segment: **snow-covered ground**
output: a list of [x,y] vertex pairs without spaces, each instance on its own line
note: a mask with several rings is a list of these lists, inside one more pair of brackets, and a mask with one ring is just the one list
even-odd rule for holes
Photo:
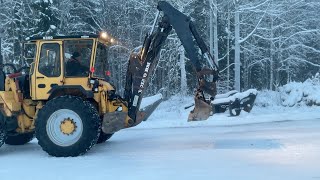
[[44,179],[48,180],[71,179],[81,180],[122,179],[191,179],[225,179],[264,180],[277,179],[282,180],[286,179],[309,180],[320,179],[320,107],[297,106],[293,107],[283,107],[277,102],[278,96],[269,92],[260,94],[251,113],[241,112],[240,117],[229,117],[229,113],[215,114],[206,121],[194,122],[187,122],[188,113],[191,109],[185,110],[184,107],[192,103],[192,97],[182,97],[176,96],[162,103],[150,118],[136,127],[118,132],[106,143],[97,145],[83,156],[74,158],[57,158],[48,156],[34,140],[29,144],[17,147],[5,145],[0,148],[0,180],[16,180],[20,179],[29,180]]
[[242,110],[240,116],[236,117],[230,117],[228,111],[224,113],[220,114],[215,114],[205,121],[191,122],[187,122],[188,115],[192,108],[186,110],[185,107],[193,103],[193,97],[187,97],[175,96],[171,98],[167,101],[162,102],[154,113],[150,117],[147,121],[142,123],[138,126],[133,128],[139,129],[144,128],[154,128],[177,127],[201,127],[221,125],[233,125],[270,122],[289,120],[304,120],[309,119],[320,118],[320,106],[306,106],[308,105],[301,106],[301,105],[293,107],[285,107],[281,105],[279,93],[271,92],[259,92],[255,105],[250,113],[243,112]]

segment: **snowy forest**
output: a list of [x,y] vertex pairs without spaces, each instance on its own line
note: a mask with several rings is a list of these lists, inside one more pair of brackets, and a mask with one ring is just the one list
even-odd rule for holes
[[[168,0],[172,5],[185,14],[191,17],[197,26],[199,31],[219,65],[220,71],[219,91],[224,92],[232,89],[243,90],[251,88],[275,90],[281,86],[293,81],[303,81],[315,75],[320,70],[320,0],[315,0]],[[1,50],[4,61],[22,65],[22,42],[29,36],[77,35],[96,34],[104,30],[116,38],[117,44],[110,47],[108,59],[113,83],[122,92],[124,83],[128,58],[131,51],[142,44],[146,33],[150,31],[152,24],[157,12],[157,0],[37,0],[0,0],[0,24]],[[196,84],[196,78],[190,62],[187,57],[176,34],[172,31],[160,53],[160,61],[149,85],[148,94],[153,94],[161,91],[165,91],[174,94],[179,92],[191,94]]]

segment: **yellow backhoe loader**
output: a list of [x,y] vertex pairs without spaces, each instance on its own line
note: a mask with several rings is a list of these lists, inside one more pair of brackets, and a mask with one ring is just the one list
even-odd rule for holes
[[[186,54],[193,64],[196,71],[199,84],[195,96],[195,106],[189,116],[189,121],[204,120],[216,112],[225,110],[228,105],[237,112],[241,109],[251,111],[256,92],[251,90],[247,96],[218,104],[213,104],[216,94],[216,82],[218,78],[218,67],[215,63],[204,42],[200,37],[190,18],[181,13],[166,2],[160,1],[158,5],[158,13],[151,31],[147,34],[141,50],[137,53],[132,53],[129,58],[124,97],[118,95],[114,86],[106,80],[107,49],[113,43],[114,39],[104,32],[98,35],[33,37],[27,38],[25,53],[28,60],[33,63],[28,66],[17,69],[9,64],[3,64],[1,68],[14,68],[14,73],[0,73],[0,146],[5,143],[11,145],[21,145],[30,141],[36,136],[39,144],[49,155],[60,157],[77,156],[86,153],[93,145],[106,141],[116,132],[122,129],[135,126],[147,119],[159,103],[159,101],[141,111],[140,106],[144,91],[148,84],[148,79],[156,67],[158,54],[173,27],[186,51]],[[199,48],[203,54],[197,53]],[[206,98],[205,94],[210,97]]]

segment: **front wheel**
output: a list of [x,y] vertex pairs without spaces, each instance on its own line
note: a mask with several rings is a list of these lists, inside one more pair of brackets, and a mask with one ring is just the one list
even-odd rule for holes
[[36,135],[38,142],[42,149],[52,156],[61,157],[77,156],[85,153],[97,142],[101,129],[101,122],[97,110],[90,102],[74,96],[62,96],[50,100],[43,108],[39,110],[38,116],[36,122]]
[[114,133],[110,134],[105,134],[105,133],[101,131],[100,135],[98,139],[97,144],[103,143],[112,137]]
[[7,136],[6,137],[6,133],[5,124],[4,117],[0,112],[0,147],[4,144]]

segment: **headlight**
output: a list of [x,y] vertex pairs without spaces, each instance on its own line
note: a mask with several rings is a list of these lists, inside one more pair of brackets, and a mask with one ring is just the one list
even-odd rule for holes
[[107,39],[108,38],[108,34],[105,32],[101,32],[100,37],[103,39]]

